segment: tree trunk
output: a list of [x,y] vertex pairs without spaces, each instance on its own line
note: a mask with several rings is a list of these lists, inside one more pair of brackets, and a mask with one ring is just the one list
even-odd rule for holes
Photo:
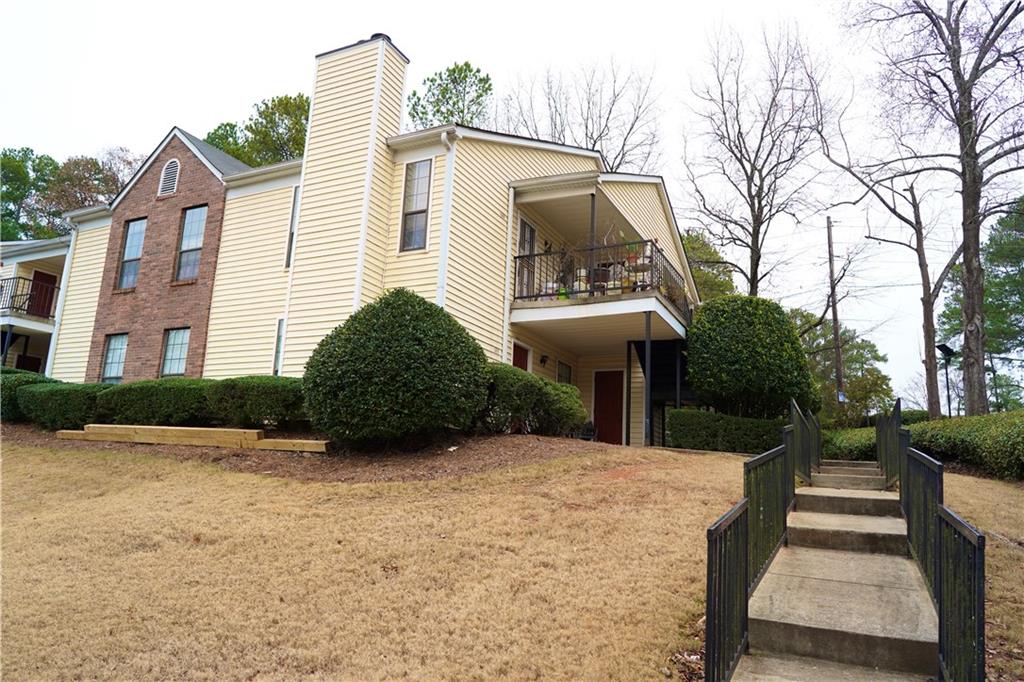
[[748,295],[752,297],[757,297],[759,292],[759,267],[761,254],[759,249],[761,225],[755,217],[752,223],[749,258],[749,264]]
[[968,416],[986,414],[988,410],[984,357],[985,336],[983,302],[984,298],[984,276],[980,254],[980,236],[981,170],[972,147],[964,157],[962,183],[963,277],[963,301],[964,341],[962,349],[962,367],[964,386],[965,412]]

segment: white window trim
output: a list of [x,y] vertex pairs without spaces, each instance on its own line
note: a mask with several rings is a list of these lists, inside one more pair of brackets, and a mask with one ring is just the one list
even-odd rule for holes
[[[411,159],[403,164],[401,177],[402,189],[399,207],[396,246],[396,256],[400,257],[418,254],[426,254],[430,252],[430,238],[431,234],[430,225],[433,208],[432,194],[433,196],[436,165],[436,158],[428,155],[418,159]],[[420,249],[402,250],[405,209],[406,172],[409,165],[421,162],[422,161],[430,161],[430,169],[428,180],[427,207],[425,213],[425,224],[424,247]]]
[[[170,196],[176,193],[180,176],[181,166],[179,159],[173,158],[166,162],[161,171],[159,179],[157,197],[163,197]],[[174,188],[169,192],[162,192],[164,176],[168,167],[172,162],[177,164],[177,171],[174,177]]]

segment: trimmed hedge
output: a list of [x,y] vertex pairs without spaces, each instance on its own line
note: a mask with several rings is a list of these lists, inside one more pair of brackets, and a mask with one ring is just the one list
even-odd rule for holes
[[[929,416],[927,410],[909,409],[901,410],[901,418],[903,426],[908,426],[912,424],[924,422],[929,420]],[[875,426],[878,415],[874,414],[867,418],[866,422],[862,421],[860,426]]]
[[759,454],[782,444],[782,429],[788,423],[782,419],[766,420],[731,416],[689,408],[668,410],[666,425],[666,441],[670,447],[751,454]]
[[874,427],[833,430],[823,431],[823,441],[822,458],[826,459],[871,461],[877,458]]
[[212,419],[219,423],[231,426],[246,427],[282,426],[306,420],[303,404],[302,379],[293,377],[269,376],[245,376],[212,382],[206,388],[206,396]]
[[27,374],[32,374],[39,375],[39,373],[26,370],[3,366],[0,366],[0,376],[4,375]]
[[8,370],[0,374],[0,419],[7,422],[25,421],[26,415],[22,412],[17,399],[17,393],[20,387],[40,383],[55,383],[54,380],[37,373],[27,372],[20,370]]
[[213,380],[175,377],[155,380],[143,380],[112,386],[97,396],[97,421],[125,424],[179,426],[204,426],[212,424],[214,420],[206,395],[209,386],[217,382]]
[[408,444],[450,429],[464,430],[473,426],[487,400],[486,360],[480,345],[448,312],[409,290],[395,289],[355,312],[321,341],[307,362],[304,380],[305,408],[314,427],[337,441],[363,446],[392,443]]
[[579,430],[587,420],[587,412],[583,405],[580,391],[575,385],[554,382],[541,377],[541,391],[530,418],[530,430],[534,433],[551,436],[568,436]]
[[544,389],[541,379],[535,375],[508,364],[493,362],[487,364],[485,371],[488,379],[488,399],[478,421],[480,431],[493,434],[528,431],[532,412]]
[[20,410],[30,421],[48,430],[80,429],[86,424],[96,422],[97,396],[112,388],[108,384],[80,384],[48,382],[23,386],[17,390],[17,399]]
[[[979,416],[949,418],[912,424],[907,427],[911,434],[911,446],[943,462],[958,462],[977,467],[995,476],[1012,479],[1024,479],[1024,410]],[[838,459],[875,459],[874,428],[864,428],[825,433],[824,457]]]

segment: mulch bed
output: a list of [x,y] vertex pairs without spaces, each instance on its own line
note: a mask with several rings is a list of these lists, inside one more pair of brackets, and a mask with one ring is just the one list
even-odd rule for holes
[[[281,452],[230,448],[87,441],[59,440],[51,433],[27,424],[3,424],[0,433],[3,442],[61,450],[92,451],[113,451],[149,454],[176,459],[214,463],[227,470],[276,476],[308,481],[357,483],[362,482],[421,481],[469,475],[500,469],[507,469],[581,453],[605,451],[619,446],[568,439],[525,435],[507,435],[480,437],[459,437],[415,451],[391,451],[372,454],[344,451],[327,454]],[[280,433],[267,436],[313,438],[317,436],[307,433]]]

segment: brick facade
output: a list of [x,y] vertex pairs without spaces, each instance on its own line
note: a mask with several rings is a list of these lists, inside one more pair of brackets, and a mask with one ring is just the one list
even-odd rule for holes
[[[107,335],[128,333],[128,343],[123,376],[124,381],[159,378],[165,330],[186,327],[191,329],[185,371],[188,377],[200,377],[203,371],[209,313],[220,240],[226,190],[219,178],[177,137],[173,137],[114,209],[88,362],[86,381],[100,381]],[[203,205],[208,206],[198,277],[188,282],[174,282],[184,213],[186,209]],[[147,223],[136,286],[128,290],[116,290],[128,221],[146,217]],[[173,195],[157,197],[157,189],[164,166],[172,158],[179,159],[180,169],[177,190]]]

